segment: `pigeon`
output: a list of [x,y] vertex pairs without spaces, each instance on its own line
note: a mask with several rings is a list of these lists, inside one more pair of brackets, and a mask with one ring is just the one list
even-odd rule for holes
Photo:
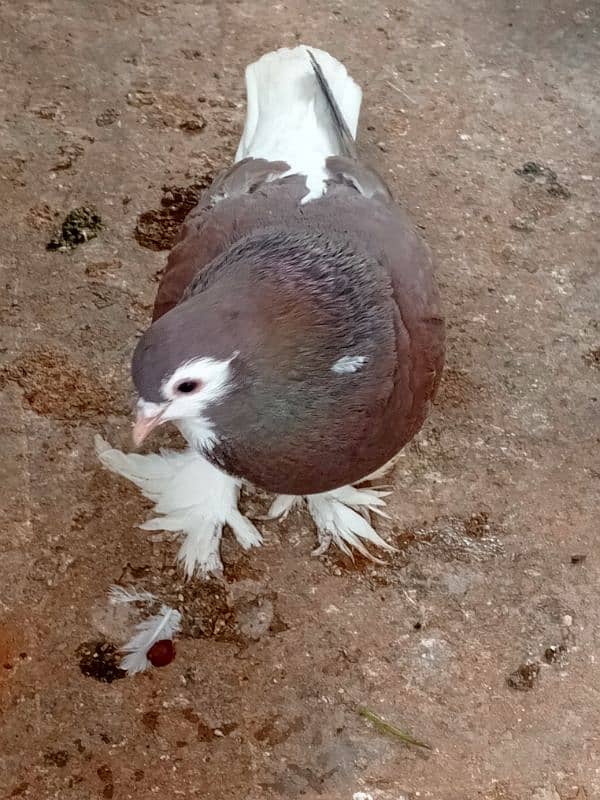
[[143,529],[175,531],[183,536],[179,558],[187,576],[221,571],[220,540],[226,525],[245,549],[262,543],[258,529],[237,507],[243,485],[252,485],[275,495],[268,517],[283,518],[297,505],[305,505],[316,525],[320,555],[333,543],[348,555],[355,551],[376,559],[367,545],[394,550],[374,529],[369,512],[385,516],[386,490],[366,484],[382,476],[422,426],[430,410],[443,370],[445,330],[430,252],[380,176],[358,156],[356,138],[362,91],[339,61],[320,49],[302,45],[267,53],[246,69],[247,115],[234,164],[214,180],[184,222],[161,279],[150,325],[139,340],[132,357],[132,375],[138,397],[133,439],[137,447],[159,426],[171,422],[188,442],[185,450],[124,454],[97,437],[97,453],[105,467],[135,483],[155,504],[156,516],[141,525]]

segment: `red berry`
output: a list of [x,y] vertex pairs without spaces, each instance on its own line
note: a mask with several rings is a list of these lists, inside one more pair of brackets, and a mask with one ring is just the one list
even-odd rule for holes
[[169,664],[175,658],[175,647],[173,641],[169,639],[163,639],[154,643],[147,652],[147,657],[153,666],[158,667],[163,667]]

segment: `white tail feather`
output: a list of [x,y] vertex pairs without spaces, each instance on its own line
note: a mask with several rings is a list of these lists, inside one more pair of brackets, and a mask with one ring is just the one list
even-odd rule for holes
[[[339,141],[330,109],[317,80],[305,46],[299,46],[293,49],[284,48],[267,54],[246,68],[247,114],[244,131],[236,155],[236,160],[251,157],[285,161],[290,167],[290,173],[305,175],[309,192],[302,202],[322,195],[325,184],[325,158],[341,154]],[[362,97],[361,89],[348,74],[344,65],[324,51],[310,47],[328,83],[351,133],[355,139]]]

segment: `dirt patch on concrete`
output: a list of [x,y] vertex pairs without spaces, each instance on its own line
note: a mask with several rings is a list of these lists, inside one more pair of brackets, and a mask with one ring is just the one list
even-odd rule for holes
[[111,386],[109,380],[102,382],[88,371],[73,362],[65,352],[36,348],[23,353],[6,366],[0,374],[1,383],[14,382],[22,389],[24,398],[33,411],[41,415],[69,422],[77,422],[110,414],[125,414],[128,407],[124,398],[125,392],[123,386]]
[[[47,250],[65,250],[72,249],[98,236],[104,227],[101,218],[96,209],[88,207],[80,207],[69,212],[66,216],[59,231],[51,239],[47,245]],[[55,165],[54,169],[66,169],[72,166],[73,156],[68,156],[66,162],[62,162],[61,166]]]
[[175,243],[182,223],[186,216],[197,204],[204,189],[210,185],[213,177],[207,173],[203,178],[185,187],[171,186],[163,186],[163,195],[160,202],[162,207],[143,212],[138,218],[135,230],[136,241],[143,247],[157,251],[170,250]]
[[433,405],[451,408],[460,408],[466,406],[474,400],[479,390],[473,381],[465,371],[451,367],[446,367],[443,372],[440,387]]

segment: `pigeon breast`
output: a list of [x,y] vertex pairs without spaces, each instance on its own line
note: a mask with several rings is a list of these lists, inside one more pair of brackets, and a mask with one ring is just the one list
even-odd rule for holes
[[[339,156],[327,159],[328,186],[322,196],[303,203],[308,188],[303,176],[287,174],[287,163],[245,158],[217,179],[185,221],[162,278],[154,309],[155,321],[179,303],[192,291],[202,290],[202,281],[235,246],[273,231],[294,241],[318,239],[340,244],[347,260],[343,285],[329,287],[328,307],[348,323],[335,326],[336,335],[328,338],[325,324],[302,331],[303,350],[291,354],[289,368],[301,370],[292,392],[269,367],[268,355],[258,353],[247,392],[233,393],[210,411],[219,442],[209,455],[220,467],[269,491],[286,494],[312,494],[358,481],[388,462],[421,428],[439,383],[444,359],[444,325],[429,252],[403,211],[394,204],[384,183],[374,171],[350,158]],[[264,315],[268,306],[258,287],[249,283],[237,301],[243,305],[254,304]],[[298,278],[298,307],[304,308],[303,292],[310,290],[310,270]],[[319,392],[311,384],[311,372],[319,377]],[[235,281],[229,284],[231,293],[236,291]],[[300,319],[311,319],[303,310]]]

